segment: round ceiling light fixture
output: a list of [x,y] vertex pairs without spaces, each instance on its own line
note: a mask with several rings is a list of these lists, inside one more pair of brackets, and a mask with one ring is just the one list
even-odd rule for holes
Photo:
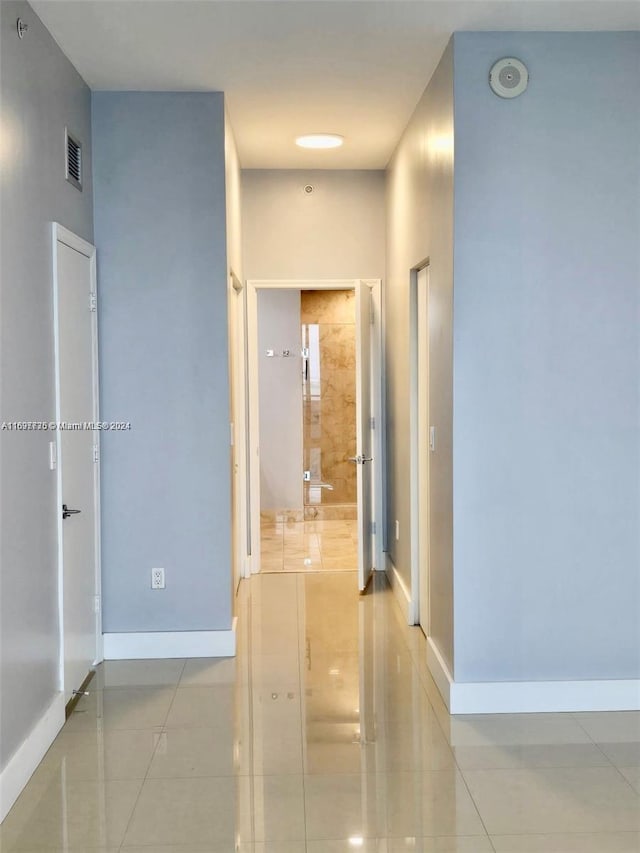
[[314,149],[326,149],[337,148],[343,145],[345,139],[341,135],[330,133],[314,133],[297,137],[295,141],[296,145],[303,148]]

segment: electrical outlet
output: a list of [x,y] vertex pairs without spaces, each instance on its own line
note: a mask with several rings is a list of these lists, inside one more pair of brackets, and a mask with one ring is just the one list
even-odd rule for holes
[[165,572],[164,568],[152,568],[151,573],[151,589],[165,589]]
[[395,520],[395,537],[396,541],[399,541],[400,537],[400,527],[399,520]]

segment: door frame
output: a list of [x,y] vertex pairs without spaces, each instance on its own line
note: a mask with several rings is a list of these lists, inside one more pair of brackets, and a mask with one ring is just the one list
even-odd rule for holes
[[[427,366],[427,378],[429,373],[428,357],[429,351],[429,318],[421,316],[419,309],[419,273],[426,269],[427,281],[427,291],[426,296],[428,313],[430,261],[428,257],[413,268],[410,274],[410,454],[411,464],[410,468],[411,578],[411,595],[408,611],[408,623],[414,625],[421,625],[427,637],[429,632],[429,611],[425,616],[423,625],[420,607],[422,594],[420,564],[427,559],[426,579],[428,585],[430,575],[429,556],[430,534],[429,481],[429,447],[419,440],[429,434],[429,383],[420,382],[420,354],[426,350]],[[426,423],[421,422],[426,411]]]
[[236,540],[233,544],[233,599],[235,603],[240,580],[248,575],[246,563],[250,552],[250,527],[247,503],[248,485],[248,441],[249,433],[248,414],[246,402],[248,397],[247,380],[246,289],[234,270],[229,269],[229,321],[230,351],[230,379],[232,390],[232,401],[230,430],[234,456],[238,470],[232,474],[236,477],[236,491],[234,504],[232,510],[235,520]]
[[373,440],[374,451],[379,462],[374,469],[373,501],[375,529],[374,542],[375,570],[384,570],[383,537],[384,487],[384,410],[383,403],[384,373],[382,311],[382,279],[356,279],[317,280],[295,279],[254,279],[246,281],[246,321],[244,325],[246,352],[246,377],[245,390],[248,400],[245,404],[248,415],[247,462],[248,469],[246,479],[242,484],[247,490],[244,499],[250,531],[250,552],[244,561],[246,578],[260,571],[260,464],[252,464],[253,460],[259,458],[259,426],[258,291],[270,289],[311,290],[354,290],[361,283],[371,287],[374,318],[372,339],[373,345],[371,364],[374,381],[372,384],[372,405],[375,421]]
[[[54,379],[55,383],[55,423],[61,422],[60,357],[59,289],[58,272],[58,244],[61,243],[83,255],[90,260],[90,293],[95,295],[95,310],[89,310],[92,338],[92,361],[93,423],[99,422],[98,326],[97,321],[97,289],[96,248],[91,244],[57,222],[52,222],[53,294]],[[62,439],[60,429],[55,430],[56,511],[59,632],[59,690],[64,693],[65,640],[64,635],[64,568],[62,506]],[[94,664],[101,663],[103,656],[101,574],[100,447],[100,430],[94,430],[94,446],[97,450],[97,461],[94,465],[94,491],[95,511],[94,522],[95,564],[94,572],[95,654]]]

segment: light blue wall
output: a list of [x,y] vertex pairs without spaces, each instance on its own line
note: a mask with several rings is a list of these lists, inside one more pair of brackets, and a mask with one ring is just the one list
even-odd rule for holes
[[[1,378],[0,421],[50,421],[55,420],[53,346],[51,221],[57,221],[91,242],[93,237],[91,171],[90,91],[26,2],[1,2],[0,7],[1,44],[0,191],[1,207],[0,248]],[[0,432],[2,485],[0,590],[0,770],[28,734],[58,692],[57,507],[55,475],[48,467],[50,432]],[[65,181],[65,124],[82,140],[85,169],[83,193]],[[16,20],[21,16],[30,28],[22,41],[17,37]]]
[[[416,470],[411,455],[411,305],[410,292],[411,270],[429,258],[433,332],[431,338],[429,398],[430,420],[437,430],[437,452],[430,457],[431,529],[430,552],[430,637],[449,666],[453,667],[452,478],[452,396],[453,210],[454,188],[453,139],[453,45],[450,41],[395,151],[387,172],[387,275],[385,284],[387,413],[388,547],[393,564],[410,591],[411,581],[411,482]],[[397,518],[401,537],[396,542],[394,531]],[[423,516],[419,523],[427,524],[429,519]]]
[[[95,223],[99,262],[98,269],[102,418],[131,421],[131,432],[103,435],[102,464],[103,607],[105,632],[229,629],[231,622],[229,411],[225,202],[224,102],[222,93],[100,93],[93,94]],[[166,569],[166,591],[150,590],[150,569],[158,565]]]
[[[639,677],[640,668],[640,33],[540,34],[466,33],[455,35],[455,274],[454,297],[454,498],[455,678],[460,681]],[[486,84],[490,65],[502,56],[515,56],[527,63],[531,76],[528,92],[513,101],[498,99]]]

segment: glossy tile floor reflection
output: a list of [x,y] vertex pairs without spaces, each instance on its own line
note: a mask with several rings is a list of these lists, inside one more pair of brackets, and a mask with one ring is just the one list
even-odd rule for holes
[[232,659],[111,662],[99,668],[91,696],[80,703],[1,829],[2,852],[61,850],[143,853],[417,853],[629,853],[640,850],[640,713],[449,717],[425,670],[425,642],[420,630],[404,625],[390,592],[377,577],[374,594],[359,598],[353,573],[262,574],[241,586],[238,658]]
[[275,522],[262,519],[261,524],[261,572],[346,571],[357,571],[357,520],[337,520],[294,522]]

